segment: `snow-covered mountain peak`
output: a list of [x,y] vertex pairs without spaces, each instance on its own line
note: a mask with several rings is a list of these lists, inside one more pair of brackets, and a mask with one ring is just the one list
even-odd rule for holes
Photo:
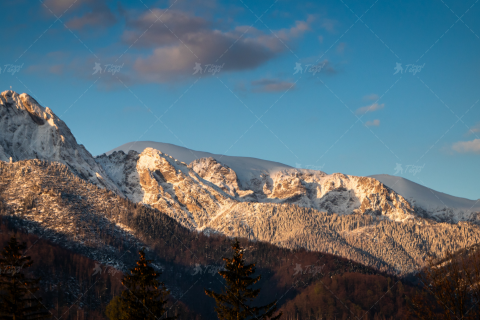
[[103,187],[119,192],[118,188],[108,177],[101,166],[97,164],[92,156],[83,146],[78,144],[75,138],[65,123],[55,115],[53,111],[40,105],[36,100],[26,93],[20,94],[8,89],[0,94],[0,160],[9,161],[10,157],[15,161],[30,159],[37,159],[60,162],[68,165],[75,174],[84,179]]
[[189,170],[186,164],[163,152],[152,148],[146,148],[140,155],[139,162],[138,160],[137,167],[139,169],[149,169],[155,168],[159,166],[167,167],[171,170],[173,175],[184,174],[182,175],[188,174]]
[[21,111],[27,111],[34,121],[39,125],[43,125],[45,120],[50,119],[53,115],[50,109],[45,108],[40,105],[34,98],[29,95],[25,93],[19,94],[12,90],[8,90],[0,93],[0,99],[5,106],[15,108]]

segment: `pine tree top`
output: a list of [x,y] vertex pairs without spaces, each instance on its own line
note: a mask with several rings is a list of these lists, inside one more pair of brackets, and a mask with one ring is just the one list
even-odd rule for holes
[[262,319],[280,319],[281,313],[273,318],[276,308],[276,301],[266,305],[257,307],[250,306],[251,302],[258,297],[261,289],[250,288],[261,280],[261,276],[251,277],[255,272],[255,264],[246,264],[244,257],[244,250],[237,239],[232,242],[233,258],[222,258],[225,262],[225,270],[219,271],[218,274],[225,279],[225,287],[221,293],[216,293],[210,290],[204,290],[207,295],[214,298],[216,302],[216,311],[219,319],[231,320]]
[[156,272],[150,264],[154,261],[146,259],[145,248],[139,250],[139,259],[134,267],[130,271],[130,275],[125,275],[121,283],[127,288],[122,293],[119,305],[123,319],[163,319],[167,320],[176,318],[167,317],[167,298],[169,294],[163,282],[160,282],[158,279],[161,273]]

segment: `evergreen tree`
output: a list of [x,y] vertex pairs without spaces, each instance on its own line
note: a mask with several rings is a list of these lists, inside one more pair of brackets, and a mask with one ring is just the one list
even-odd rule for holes
[[217,272],[226,280],[225,288],[220,294],[209,290],[205,290],[206,296],[214,297],[216,304],[215,312],[216,311],[219,319],[224,320],[241,320],[256,319],[260,320],[269,319],[275,320],[280,318],[282,314],[281,311],[277,316],[273,316],[276,310],[276,301],[266,305],[257,307],[253,307],[249,306],[250,302],[256,299],[261,290],[249,288],[261,279],[260,275],[256,277],[251,277],[255,272],[255,264],[245,265],[244,254],[244,250],[237,239],[232,243],[232,248],[234,252],[232,258],[222,258],[225,262],[225,270]]
[[19,243],[15,237],[13,236],[1,252],[0,263],[0,320],[24,320],[45,319],[50,318],[49,312],[41,303],[41,299],[34,296],[34,293],[39,290],[38,284],[40,279],[25,278],[24,270],[32,266],[33,262],[30,256],[24,256],[24,251],[26,248],[26,243]]
[[167,307],[166,309],[167,298],[169,294],[164,284],[157,279],[160,275],[150,265],[152,261],[146,259],[144,249],[139,251],[140,259],[136,262],[136,266],[130,270],[131,275],[125,275],[121,283],[128,289],[122,292],[120,307],[120,319],[125,320],[153,320],[157,320],[161,319],[165,320],[176,319],[176,317],[167,317]]
[[110,301],[111,302],[107,305],[105,314],[109,320],[122,320],[122,297],[120,296],[116,296]]

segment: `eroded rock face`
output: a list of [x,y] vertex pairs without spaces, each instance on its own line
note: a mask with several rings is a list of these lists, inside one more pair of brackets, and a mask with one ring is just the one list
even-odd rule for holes
[[[201,228],[213,218],[217,211],[235,200],[237,185],[230,183],[236,181],[236,176],[233,170],[221,166],[212,159],[202,159],[194,164],[187,165],[158,150],[147,148],[140,154],[131,150],[127,156],[122,152],[116,152],[108,156],[104,155],[97,157],[97,161],[102,165],[111,177],[127,197],[137,202],[142,202],[160,210],[181,222],[185,226],[191,228]],[[198,168],[200,175],[193,169]],[[222,172],[226,173],[226,177],[221,176]],[[209,165],[204,166],[203,161]]]
[[272,173],[264,172],[244,184],[252,189],[243,189],[234,170],[212,158],[204,158],[198,159],[187,165],[158,150],[147,148],[141,154],[131,151],[127,155],[121,151],[96,158],[124,194],[133,201],[145,203],[170,215],[187,227],[202,230],[211,225],[216,218],[228,214],[232,207],[240,202],[262,203],[293,204],[299,206],[342,215],[353,214],[368,214],[374,216],[382,215],[392,220],[404,220],[414,217],[414,210],[406,200],[373,178],[357,177],[337,173],[330,175],[317,171],[298,169],[289,169]]
[[86,180],[119,193],[121,193],[116,186],[109,178],[102,168],[82,145],[77,144],[76,140],[66,124],[61,120],[48,108],[41,107],[37,101],[27,94],[19,94],[10,90],[0,93],[0,160],[9,161],[10,157],[15,161],[27,159],[37,159],[60,162],[66,164],[77,175]]
[[377,215],[384,215],[388,217],[392,220],[403,220],[413,218],[415,210],[405,198],[385,186],[376,179],[364,177],[355,177],[358,189],[363,191],[363,200],[361,200],[361,206],[355,211],[361,213],[373,213]]
[[393,220],[401,220],[413,218],[414,212],[413,207],[401,196],[386,187],[377,180],[372,178],[351,176],[338,173],[328,175],[322,172],[302,169],[291,169],[278,172],[271,175],[265,174],[250,184],[257,189],[256,194],[259,202],[291,203],[302,207],[311,208],[329,213],[346,214],[354,213],[359,214],[384,215]]
[[219,187],[225,192],[230,195],[234,197],[238,195],[237,191],[241,190],[238,183],[238,179],[236,173],[232,169],[217,162],[214,158],[210,157],[211,158],[205,158],[197,159],[187,166],[195,172],[202,178],[214,184]]

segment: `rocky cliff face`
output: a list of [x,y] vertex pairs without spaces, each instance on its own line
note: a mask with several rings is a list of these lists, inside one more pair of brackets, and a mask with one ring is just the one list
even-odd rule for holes
[[79,177],[103,187],[119,192],[118,188],[108,177],[102,168],[95,161],[91,154],[81,145],[77,144],[76,140],[66,124],[55,115],[51,109],[40,106],[37,101],[27,94],[19,94],[10,90],[0,93],[0,160],[7,161],[17,161],[27,159],[37,159],[61,162],[67,165]]
[[96,159],[110,177],[130,200],[142,202],[167,213],[189,228],[203,230],[219,217],[228,214],[233,205],[243,202],[280,204],[285,203],[342,215],[354,214],[380,216],[391,220],[400,221],[414,218],[414,210],[405,199],[373,178],[359,177],[337,174],[328,175],[323,172],[299,169],[287,169],[272,173],[266,171],[248,181],[244,181],[242,187],[234,170],[212,158],[204,158],[198,159],[187,165],[158,150],[147,148],[141,154],[131,151],[127,154],[122,151],[114,152],[108,156],[102,155]]
[[[132,150],[127,156],[122,152],[115,152],[109,156],[103,155],[97,158],[98,163],[102,165],[107,173],[124,193],[128,197],[133,201],[145,203],[166,213],[187,227],[192,229],[201,228],[213,218],[217,211],[230,202],[236,201],[235,188],[231,183],[230,179],[235,182],[235,174],[232,170],[218,165],[213,159],[206,160],[212,167],[201,166],[204,159],[190,165],[185,164],[158,150],[147,148],[141,155]],[[224,177],[219,172],[226,172],[228,176]],[[200,174],[193,169],[198,169]]]

